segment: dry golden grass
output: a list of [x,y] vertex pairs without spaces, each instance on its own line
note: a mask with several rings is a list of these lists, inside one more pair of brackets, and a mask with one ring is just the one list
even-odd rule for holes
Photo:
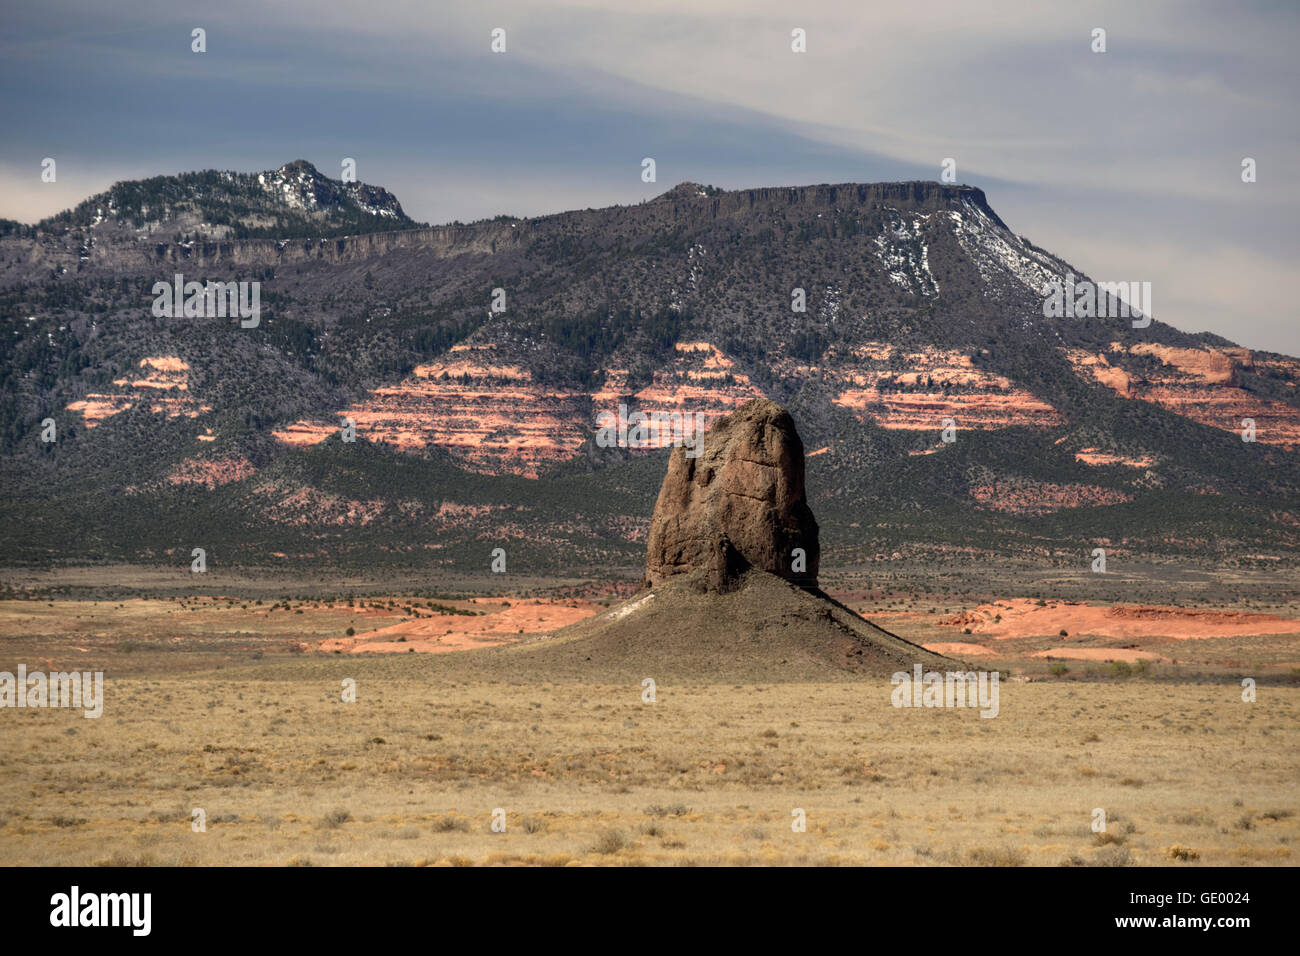
[[[1294,686],[1295,640],[1255,638],[1185,642],[1191,660],[1122,679],[1091,680],[1105,668],[1073,662],[1065,679],[1048,676],[1048,662],[1007,655],[975,664],[1036,678],[1002,683],[999,717],[981,720],[976,710],[894,709],[888,682],[835,674],[796,679],[784,662],[756,660],[723,683],[688,653],[642,673],[644,659],[558,662],[545,643],[453,654],[341,655],[299,652],[299,645],[411,617],[412,582],[372,584],[342,576],[325,584],[252,574],[213,576],[204,595],[189,594],[193,575],[144,569],[78,569],[15,581],[45,590],[0,603],[0,668],[104,670],[106,698],[103,718],[87,721],[79,711],[0,709],[0,864],[481,864],[1293,865],[1300,828],[1300,687]],[[934,615],[988,600],[984,594],[919,597],[909,588],[906,605],[918,615],[892,625],[914,640],[935,640]],[[1296,593],[1268,578],[1240,608],[1296,613],[1273,593]],[[1140,581],[1114,599],[1160,600],[1161,582]],[[1257,702],[1242,703],[1239,674],[1260,675]],[[903,600],[887,590],[863,605],[869,614]],[[656,703],[641,703],[643,676],[658,680]],[[343,678],[357,680],[357,702],[339,700]],[[1089,827],[1098,806],[1109,815],[1104,835]],[[207,832],[191,831],[192,809],[206,811]],[[491,832],[496,808],[506,811],[506,833]],[[795,809],[806,811],[806,833],[790,828]],[[473,582],[454,581],[440,587],[467,594]],[[1234,606],[1207,592],[1204,606]]]
[[[616,864],[1292,865],[1300,826],[1295,804],[1300,755],[1300,689],[1262,686],[1256,703],[1244,704],[1234,683],[1003,683],[1000,717],[982,720],[974,710],[894,709],[888,682],[659,685],[656,703],[642,703],[640,682],[588,684],[499,679],[500,654],[489,677],[478,674],[471,654],[279,658],[213,672],[107,678],[104,716],[96,721],[61,710],[0,710],[0,864],[94,864]],[[1089,828],[1096,807],[1109,815],[1105,837]],[[340,701],[341,681],[357,681],[357,702]],[[192,809],[206,811],[207,832],[191,831]],[[495,808],[506,811],[506,833],[490,830]],[[793,810],[806,811],[807,831],[792,832]]]

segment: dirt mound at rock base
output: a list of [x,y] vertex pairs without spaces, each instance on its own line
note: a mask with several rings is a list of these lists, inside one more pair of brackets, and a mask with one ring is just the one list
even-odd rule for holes
[[939,670],[958,668],[958,663],[882,630],[819,591],[808,591],[769,573],[751,569],[731,592],[710,592],[705,569],[675,577],[656,589],[643,591],[603,613],[512,649],[529,657],[529,669],[578,671],[640,682],[643,678],[718,681],[824,680],[887,677],[900,670],[909,672],[915,663]]

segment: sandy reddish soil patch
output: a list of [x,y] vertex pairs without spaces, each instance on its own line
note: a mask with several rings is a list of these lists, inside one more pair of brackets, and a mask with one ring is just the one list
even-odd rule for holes
[[948,656],[953,656],[959,658],[973,656],[992,656],[995,652],[989,648],[979,644],[964,642],[933,642],[920,645],[930,651]]
[[333,434],[340,434],[340,426],[324,423],[298,422],[271,432],[272,436],[281,442],[297,448],[314,446],[325,440]]
[[471,603],[487,613],[472,615],[443,615],[404,621],[350,637],[325,639],[316,648],[324,652],[363,653],[433,653],[465,650],[513,642],[527,635],[549,632],[595,615],[601,606],[582,600],[570,600],[562,603],[538,599],[524,599],[499,602],[486,599],[474,599]]
[[1140,660],[1157,661],[1167,661],[1168,659],[1154,652],[1127,648],[1081,648],[1060,647],[1031,653],[1032,657],[1056,659],[1086,660],[1108,662],[1114,661],[1135,662]]
[[1068,602],[1050,602],[1041,606],[1031,599],[1013,599],[1007,601],[982,605],[973,610],[938,620],[940,625],[969,629],[971,633],[997,640],[1058,635],[1063,629],[1068,635],[1118,639],[1161,637],[1179,640],[1275,635],[1300,635],[1300,620],[1269,614],[1228,611],[1198,610],[1166,606],[1132,605],[1098,606]]
[[1076,461],[1095,466],[1116,465],[1116,464],[1134,468],[1151,468],[1157,463],[1154,456],[1147,455],[1135,457],[1118,454],[1101,452],[1094,448],[1085,448],[1075,454]]

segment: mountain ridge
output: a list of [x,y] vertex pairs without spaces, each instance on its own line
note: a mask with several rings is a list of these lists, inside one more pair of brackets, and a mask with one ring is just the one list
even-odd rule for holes
[[[332,237],[187,239],[90,228],[0,239],[0,332],[14,345],[0,385],[0,466],[17,493],[6,507],[14,535],[1,558],[38,555],[41,529],[84,543],[49,510],[73,513],[118,555],[166,550],[158,532],[143,533],[137,552],[114,539],[148,501],[200,530],[199,514],[219,500],[231,515],[230,546],[247,557],[259,553],[257,527],[270,521],[280,554],[323,534],[331,561],[350,535],[369,553],[393,554],[398,530],[413,521],[458,554],[485,536],[503,535],[540,556],[558,539],[580,552],[626,557],[648,514],[645,472],[636,462],[661,451],[596,445],[594,421],[600,412],[696,413],[711,421],[755,396],[785,404],[808,440],[809,467],[821,471],[830,559],[859,552],[864,518],[881,516],[887,542],[1015,541],[1052,551],[1087,525],[1140,527],[1154,543],[1160,528],[1136,517],[1184,495],[1221,498],[1225,509],[1199,508],[1203,520],[1243,507],[1261,524],[1230,548],[1241,553],[1290,553],[1300,438],[1300,361],[1154,322],[1136,329],[1128,319],[1050,319],[1043,316],[1041,284],[1051,277],[1088,274],[1011,232],[977,187],[918,182],[718,190],[689,181],[639,204]],[[223,319],[153,317],[151,285],[178,272],[196,280],[259,281],[263,316],[253,331]],[[1196,508],[1181,506],[1165,536],[1205,549]],[[622,487],[596,525],[575,518],[593,486]],[[107,488],[126,495],[116,516],[91,507]],[[386,486],[401,474],[425,474],[402,495]],[[357,443],[338,443],[342,418],[356,422]],[[58,444],[39,441],[43,421],[57,422]],[[916,519],[919,509],[947,516],[949,528]],[[1239,440],[1244,419],[1257,423],[1257,442]]]
[[[382,240],[367,240],[367,236],[388,236],[394,247],[418,244],[458,251],[466,233],[487,233],[482,242],[521,238],[514,230],[536,228],[550,221],[586,214],[599,214],[662,203],[691,203],[699,199],[715,200],[714,217],[724,212],[723,202],[735,207],[778,201],[834,205],[841,196],[853,196],[860,203],[889,200],[929,203],[946,198],[969,198],[998,225],[1006,228],[980,188],[918,180],[874,183],[851,183],[758,187],[727,190],[686,181],[646,201],[581,210],[567,210],[528,217],[497,216],[468,223],[456,222],[437,224],[418,223],[406,217],[394,195],[381,188],[350,183],[353,188],[376,191],[388,200],[387,205],[405,225],[400,228],[371,228],[360,234],[338,234],[336,229],[312,235],[280,234],[203,237],[172,243],[159,242],[158,258],[209,265],[230,257],[235,250],[282,251],[286,239],[303,240],[303,258],[310,256],[311,240],[344,239],[345,244],[336,247],[340,252],[349,246],[362,246],[359,256],[386,251]],[[93,225],[93,211],[108,205],[116,191],[142,188],[157,181],[184,187],[198,177],[242,177],[246,180],[265,175],[206,170],[199,172],[116,182],[106,191],[89,197],[77,206],[28,225],[5,220],[27,232],[24,238],[33,238],[42,231],[55,234]],[[304,168],[319,177],[316,168],[305,160],[294,160],[272,173]],[[185,247],[186,251],[160,252],[163,245]],[[464,249],[478,249],[482,243],[469,242]],[[245,257],[234,254],[235,261],[245,261]],[[339,183],[320,175],[323,182]],[[292,250],[286,261],[295,261]]]
[[267,172],[251,173],[212,169],[114,182],[108,189],[87,198],[78,205],[28,225],[10,223],[10,231],[34,236],[116,224],[149,234],[174,232],[203,238],[277,238],[338,235],[348,228],[363,230],[385,225],[390,230],[420,225],[406,215],[396,197],[384,188],[359,182],[330,179],[309,162],[299,158]]

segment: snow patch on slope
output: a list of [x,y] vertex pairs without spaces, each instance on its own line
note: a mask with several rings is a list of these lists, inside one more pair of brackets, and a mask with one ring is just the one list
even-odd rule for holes
[[953,211],[946,214],[952,219],[955,233],[963,249],[979,271],[982,280],[987,284],[999,273],[1008,274],[1027,288],[1036,296],[1042,295],[1046,282],[1061,279],[1064,273],[1063,264],[1031,248],[1024,240],[998,224],[971,199],[963,199],[964,212]]
[[930,215],[913,218],[910,223],[900,218],[892,221],[888,229],[873,240],[878,258],[886,268],[892,281],[901,287],[925,296],[938,295],[939,285],[930,270],[927,244],[921,240],[923,224],[930,219]]

